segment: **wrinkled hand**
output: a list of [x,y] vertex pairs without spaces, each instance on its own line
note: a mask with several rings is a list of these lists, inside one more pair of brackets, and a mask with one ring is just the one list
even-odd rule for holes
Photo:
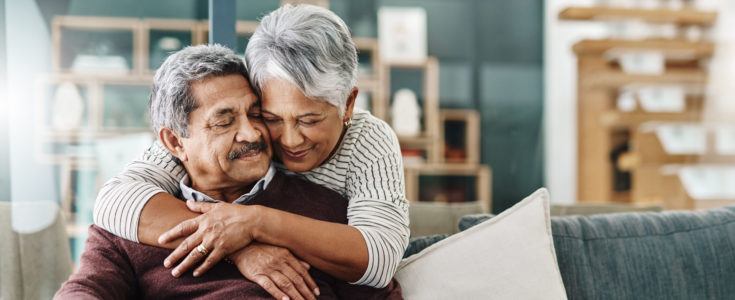
[[255,242],[243,249],[239,250],[230,256],[242,274],[248,279],[256,283],[262,287],[270,294],[277,299],[315,299],[319,294],[318,287],[313,279],[308,273],[309,265],[295,257],[289,250],[284,248]]
[[[195,218],[184,221],[160,236],[158,242],[162,244],[168,243],[177,239],[187,237],[164,261],[164,266],[168,268],[184,258],[182,262],[172,270],[172,275],[178,277],[203,259],[206,260],[192,273],[196,277],[207,271],[226,256],[250,244],[253,240],[253,228],[258,214],[254,212],[255,206],[248,206],[225,203],[212,203],[187,201],[187,206],[190,210],[203,214]],[[196,248],[202,244],[208,253],[201,254]]]

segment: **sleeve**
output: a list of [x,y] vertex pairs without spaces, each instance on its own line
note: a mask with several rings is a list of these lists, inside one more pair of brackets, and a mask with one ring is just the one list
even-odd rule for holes
[[66,281],[53,299],[132,299],[137,298],[137,285],[133,268],[128,262],[126,255],[115,245],[113,241],[105,237],[98,228],[90,227],[89,236],[86,242],[86,249],[80,259],[79,269]]
[[105,183],[98,195],[94,207],[93,214],[94,224],[117,236],[133,241],[138,242],[137,230],[140,216],[143,208],[152,196],[163,192],[176,195],[180,193],[179,181],[185,174],[185,170],[178,160],[163,147],[157,140],[150,148],[145,151],[141,158],[130,163],[122,172]]
[[386,126],[369,132],[356,142],[357,146],[352,155],[353,171],[348,175],[347,192],[349,198],[348,215],[349,224],[358,229],[365,239],[368,249],[369,260],[367,270],[355,284],[364,285],[380,288],[387,286],[393,277],[408,244],[410,234],[408,212],[408,205],[405,195],[405,189],[402,159],[396,135]]

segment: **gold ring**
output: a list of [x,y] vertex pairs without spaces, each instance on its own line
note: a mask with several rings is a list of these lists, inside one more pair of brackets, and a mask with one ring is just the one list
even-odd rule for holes
[[195,249],[199,254],[203,256],[207,256],[208,252],[208,251],[203,244],[199,244]]

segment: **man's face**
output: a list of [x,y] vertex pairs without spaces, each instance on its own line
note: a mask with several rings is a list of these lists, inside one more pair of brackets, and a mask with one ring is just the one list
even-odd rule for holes
[[191,84],[191,91],[199,106],[189,116],[189,138],[180,138],[186,158],[182,160],[190,176],[194,188],[207,190],[238,187],[255,182],[265,175],[269,167],[271,155],[270,140],[267,130],[261,119],[259,101],[243,75],[212,76]]

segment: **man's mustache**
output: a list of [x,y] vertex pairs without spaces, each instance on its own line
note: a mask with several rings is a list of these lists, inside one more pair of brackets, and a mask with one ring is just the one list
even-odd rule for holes
[[228,157],[229,160],[234,160],[245,154],[246,154],[252,151],[255,152],[259,152],[267,149],[267,145],[265,141],[261,136],[258,142],[253,142],[245,143],[240,147],[229,152]]

